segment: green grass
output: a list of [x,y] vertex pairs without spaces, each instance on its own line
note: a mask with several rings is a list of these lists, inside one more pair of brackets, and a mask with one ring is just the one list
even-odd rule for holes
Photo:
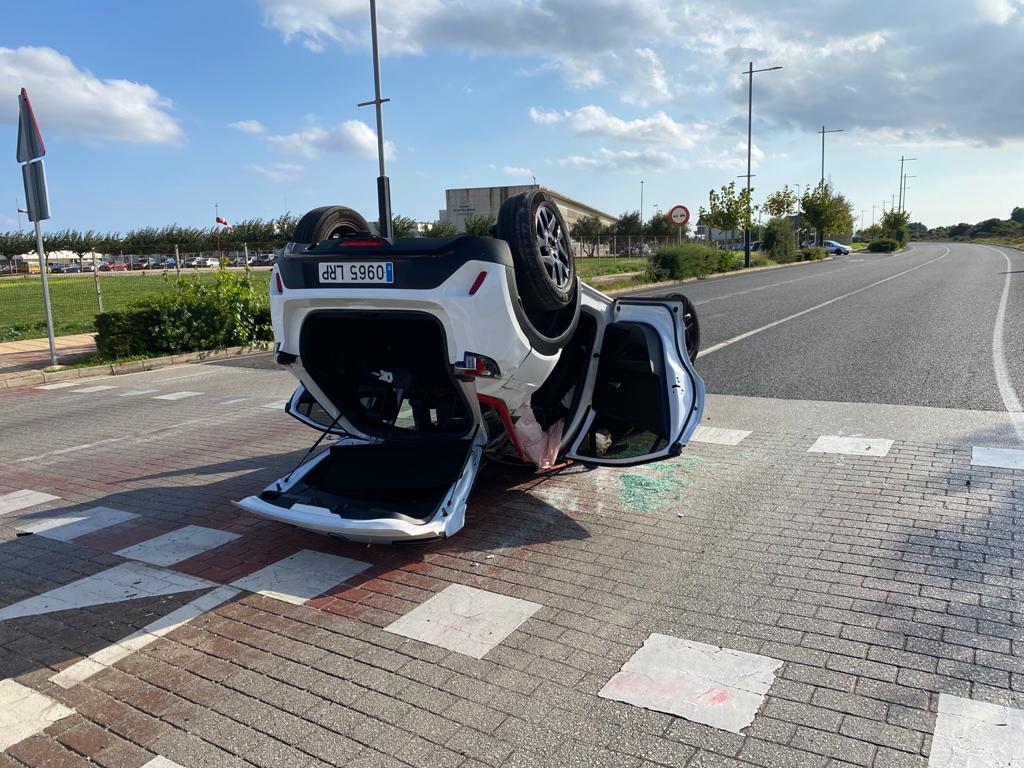
[[[44,337],[46,332],[40,276],[20,275],[22,276],[0,278],[0,342]],[[94,278],[92,274],[76,275],[50,275],[48,280],[56,335],[63,335],[92,332],[94,328],[94,318],[98,311]],[[157,296],[171,289],[176,278],[173,273],[125,273],[99,275],[104,311],[122,310],[135,302]],[[262,270],[253,273],[257,279],[269,284],[269,271]],[[204,282],[213,280],[215,272],[194,273]],[[182,271],[182,278],[193,276]]]
[[851,244],[851,246],[854,252],[857,252],[866,250],[868,243],[866,242],[855,242]]
[[584,279],[605,275],[644,271],[647,266],[647,259],[643,257],[598,257],[588,258],[577,258],[576,265],[579,276]]

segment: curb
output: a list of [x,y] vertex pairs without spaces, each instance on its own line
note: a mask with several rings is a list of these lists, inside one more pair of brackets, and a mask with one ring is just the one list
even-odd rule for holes
[[780,264],[736,270],[723,273],[716,273],[702,277],[693,277],[675,281],[667,281],[646,284],[641,286],[613,290],[608,292],[609,296],[627,295],[636,292],[684,285],[692,283],[724,279],[766,271],[804,266],[810,264],[827,262],[833,260],[834,256],[829,256],[815,261],[803,261],[786,264]]
[[38,370],[24,371],[0,376],[0,390],[102,376],[113,376],[146,371],[178,364],[239,357],[266,352],[271,349],[271,345],[267,343],[262,345],[232,347],[218,350],[211,350],[179,354],[118,363],[53,371]]

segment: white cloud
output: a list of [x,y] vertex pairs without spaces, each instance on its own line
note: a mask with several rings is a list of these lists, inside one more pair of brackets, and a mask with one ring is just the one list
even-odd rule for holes
[[505,165],[501,169],[502,173],[508,176],[521,177],[532,177],[534,174],[530,168]]
[[591,170],[622,172],[634,172],[646,170],[663,171],[676,169],[687,166],[685,161],[674,155],[664,151],[651,148],[640,150],[611,150],[604,147],[589,155],[574,155],[559,161],[559,165]]
[[[706,154],[698,161],[701,166],[733,171],[746,174],[747,145],[745,140],[736,143],[732,149],[724,150],[714,154]],[[752,169],[756,169],[765,157],[765,153],[755,144],[751,144],[751,161]]]
[[17,101],[12,97],[23,87],[27,88],[44,138],[48,133],[77,138],[95,138],[146,144],[180,145],[184,137],[181,127],[169,113],[173,103],[150,86],[122,79],[101,79],[78,67],[66,56],[49,47],[24,47],[13,49],[0,47],[0,92],[10,95],[0,101],[0,122],[15,123],[17,119]]
[[1019,0],[977,0],[978,9],[983,18],[998,25],[1004,25],[1008,23],[1020,12],[1021,8]]
[[635,52],[626,71],[627,83],[621,94],[621,99],[625,102],[645,107],[652,103],[668,101],[673,97],[664,65],[655,51],[650,48],[639,48]]
[[250,134],[262,134],[266,130],[262,123],[257,120],[243,120],[234,122],[228,124],[228,127]]
[[280,183],[293,178],[304,170],[304,166],[296,163],[280,162],[276,162],[268,165],[254,164],[245,166],[247,170],[250,170],[264,176],[270,181]]
[[547,112],[531,107],[529,113],[534,122],[547,125],[564,121],[568,123],[576,137],[590,137],[607,138],[628,142],[670,145],[679,149],[691,149],[709,133],[709,127],[701,123],[686,124],[675,121],[661,110],[645,118],[626,120],[610,114],[602,106],[588,105],[578,109],[561,112]]
[[[354,154],[369,158],[377,158],[377,141],[376,134],[370,126],[360,120],[349,120],[331,128],[312,125],[290,134],[266,136],[271,146],[285,153],[307,158],[312,158],[324,152],[338,152]],[[395,154],[395,146],[391,141],[385,141],[385,156],[392,159]]]

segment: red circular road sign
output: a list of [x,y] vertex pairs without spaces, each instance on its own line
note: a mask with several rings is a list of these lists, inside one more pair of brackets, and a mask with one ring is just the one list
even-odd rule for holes
[[675,205],[669,212],[668,216],[672,224],[679,227],[685,226],[688,222],[690,218],[690,212],[684,205]]

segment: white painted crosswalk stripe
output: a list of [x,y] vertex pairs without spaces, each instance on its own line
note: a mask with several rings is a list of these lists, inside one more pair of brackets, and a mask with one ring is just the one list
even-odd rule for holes
[[1024,765],[1024,711],[1004,706],[971,700],[940,693],[928,768],[964,768],[976,766],[982,768]]
[[169,566],[216,548],[230,541],[239,538],[238,534],[216,529],[193,525],[189,525],[120,550],[116,554],[126,558],[161,566]]
[[32,736],[41,732],[54,723],[74,714],[73,710],[46,696],[11,679],[0,680],[0,752]]
[[63,688],[70,688],[146,646],[195,618],[215,608],[238,594],[239,590],[225,586],[220,586],[109,646],[95,652],[62,670],[50,678],[51,682]]
[[33,533],[46,538],[68,542],[80,536],[100,530],[136,518],[138,514],[101,506],[91,508],[80,512],[70,513],[35,515],[16,519],[10,523],[11,527],[23,532]]
[[264,408],[279,410],[283,410],[289,401],[287,400],[282,400],[271,403],[263,405]]
[[0,496],[0,515],[3,515],[49,502],[59,500],[60,497],[45,493],[27,489],[23,489]]
[[238,397],[221,401],[217,404],[222,405],[230,405],[239,403],[247,401],[251,399],[247,397]]
[[698,426],[691,438],[692,441],[705,443],[734,446],[738,444],[752,433],[751,431],[743,430]]
[[807,452],[874,457],[885,457],[895,441],[888,439],[839,436],[820,436]]
[[972,448],[972,466],[983,466],[996,468],[1019,469],[1024,470],[1024,450],[981,447]]
[[72,390],[70,392],[77,394],[82,394],[95,393],[108,390],[117,389],[117,387],[112,385],[96,385]]
[[386,631],[440,647],[478,659],[491,650],[543,606],[535,603],[457,584],[452,584],[387,627]]
[[74,381],[53,383],[35,387],[35,389],[44,390],[55,390],[83,385],[79,379]]
[[201,392],[187,391],[183,391],[179,392],[173,393],[153,397],[152,399],[174,401],[201,395]]
[[136,389],[134,390],[130,390],[119,394],[118,397],[132,397],[155,393],[161,391],[157,389]]
[[158,755],[140,767],[143,768],[184,768],[179,764],[174,762],[165,757]]
[[600,697],[670,714],[737,734],[752,723],[783,661],[656,633],[649,636],[645,642],[599,692]]
[[121,602],[146,597],[152,597],[209,588],[216,585],[207,580],[137,562],[127,562],[101,572],[15,603],[0,609],[0,622],[12,619],[73,609]]
[[233,582],[231,586],[260,594],[294,604],[301,604],[321,594],[370,567],[369,563],[310,550],[303,550]]

